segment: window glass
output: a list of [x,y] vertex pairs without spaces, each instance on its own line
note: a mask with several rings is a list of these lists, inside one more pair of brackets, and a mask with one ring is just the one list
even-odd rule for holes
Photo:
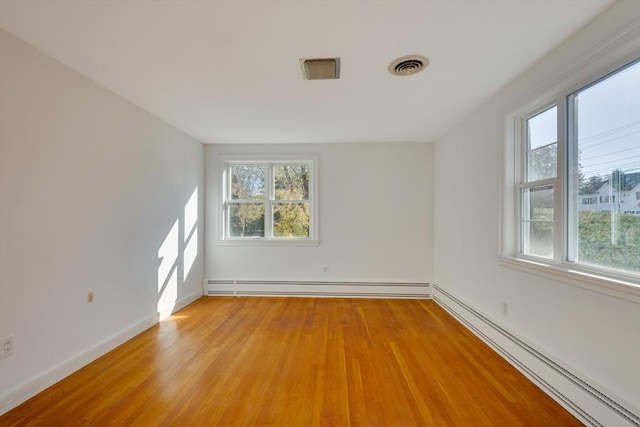
[[265,179],[266,165],[241,164],[230,165],[231,184],[230,193],[232,199],[263,199],[265,195]]
[[229,236],[234,237],[265,237],[265,205],[262,203],[229,203]]
[[522,196],[521,194],[522,206],[521,230],[522,236],[522,252],[528,254],[550,258],[553,258],[553,221],[554,217],[553,204],[553,185],[542,186],[522,189]]
[[275,199],[282,200],[308,200],[309,196],[309,169],[308,165],[275,165],[274,170]]
[[531,182],[543,179],[554,178],[557,174],[557,107],[555,106],[530,118],[526,121],[527,139],[527,182]]
[[629,66],[569,96],[568,100],[569,116],[573,118],[571,125],[570,151],[577,158],[573,159],[575,182],[573,192],[578,194],[578,200],[589,200],[589,203],[576,203],[569,211],[569,221],[577,231],[573,261],[597,266],[640,273],[640,214],[636,213],[640,208],[635,196],[640,187],[640,62]]
[[298,238],[305,237],[309,237],[309,232],[310,220],[309,222],[310,210],[309,203],[300,203],[282,202],[273,204],[273,233],[274,237],[293,237]]

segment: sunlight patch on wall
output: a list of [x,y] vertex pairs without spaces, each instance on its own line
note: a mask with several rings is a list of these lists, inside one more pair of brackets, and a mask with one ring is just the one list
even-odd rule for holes
[[157,290],[158,294],[157,311],[161,320],[171,315],[179,297],[179,288],[186,280],[198,256],[198,225],[199,221],[198,200],[198,186],[193,191],[162,243],[157,254],[159,261]]
[[164,240],[158,251],[158,257],[160,260],[160,265],[158,269],[158,296],[157,308],[159,313],[163,313],[169,307],[175,304],[177,298],[178,276],[179,238],[179,218],[174,224]]
[[198,188],[196,187],[184,209],[184,245],[183,264],[184,278],[187,278],[198,254],[198,229],[197,225],[198,221]]

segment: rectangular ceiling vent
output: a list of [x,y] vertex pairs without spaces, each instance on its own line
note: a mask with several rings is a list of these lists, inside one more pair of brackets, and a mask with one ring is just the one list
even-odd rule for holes
[[304,80],[335,79],[339,79],[340,58],[320,58],[318,59],[300,59],[301,70]]

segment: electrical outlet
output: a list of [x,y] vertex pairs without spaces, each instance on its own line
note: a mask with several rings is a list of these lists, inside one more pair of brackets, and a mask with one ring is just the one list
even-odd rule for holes
[[502,302],[502,312],[503,316],[508,316],[508,312],[509,308],[507,303],[506,302]]
[[0,355],[0,359],[7,357],[12,355],[14,350],[14,338],[15,337],[12,336],[4,338],[1,340]]
[[329,267],[326,267],[326,266],[322,268],[322,273],[326,275],[329,274]]

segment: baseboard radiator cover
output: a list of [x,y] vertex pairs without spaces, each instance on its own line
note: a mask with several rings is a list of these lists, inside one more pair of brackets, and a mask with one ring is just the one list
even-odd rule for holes
[[431,284],[431,298],[489,346],[586,425],[599,427],[616,426],[631,426],[640,427],[640,409],[624,401],[613,393],[577,372],[567,365],[538,349],[445,290],[436,284]]
[[205,295],[212,296],[281,296],[302,297],[306,296],[317,297],[346,297],[426,299],[430,298],[430,285],[426,283],[361,282],[333,282],[311,281],[268,281],[246,280],[205,280]]

